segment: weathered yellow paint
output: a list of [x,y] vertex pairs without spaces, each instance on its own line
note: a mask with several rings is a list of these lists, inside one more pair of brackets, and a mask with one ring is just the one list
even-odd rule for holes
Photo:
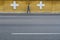
[[[5,1],[4,10],[4,12],[23,12],[21,13],[26,12],[27,5],[26,5],[25,1],[20,2],[22,1],[16,1],[17,4],[19,4],[19,6],[17,6],[17,9],[13,9],[13,7],[9,5],[13,3],[13,1],[9,1]],[[8,2],[8,4],[6,3]]]
[[[20,5],[17,7],[18,8],[14,10],[13,7],[10,6],[10,4],[12,4],[14,0],[0,0],[0,12],[18,12],[22,13],[27,12],[27,7],[29,3],[30,5],[30,9],[31,13],[35,13],[33,14],[38,13],[43,13],[47,12],[52,13],[60,13],[60,1],[58,0],[39,0],[41,1],[37,0],[39,1],[35,0],[31,1],[33,0],[16,0],[16,3]],[[40,1],[44,2],[42,3],[46,5],[42,7],[44,8],[41,9],[36,5],[40,3]]]
[[46,5],[42,7],[42,9],[39,9],[41,8],[37,6],[37,4],[40,4],[40,1],[32,1],[35,3],[31,3],[30,8],[31,8],[31,12],[35,13],[46,12],[52,12],[52,1],[43,1],[43,5],[44,4]]

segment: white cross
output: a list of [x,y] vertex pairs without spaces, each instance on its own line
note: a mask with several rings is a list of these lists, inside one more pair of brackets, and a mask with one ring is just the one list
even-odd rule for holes
[[13,9],[16,9],[17,6],[19,6],[19,4],[16,4],[16,1],[13,1],[13,4],[9,5],[13,7]]
[[45,4],[42,4],[42,1],[39,2],[41,3],[36,5],[40,7],[40,8],[41,10],[44,5],[45,7]]

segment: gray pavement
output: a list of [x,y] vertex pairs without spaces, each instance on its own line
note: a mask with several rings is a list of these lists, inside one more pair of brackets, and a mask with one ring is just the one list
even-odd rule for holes
[[34,34],[30,35],[20,35],[22,34],[18,35],[13,35],[10,33],[60,33],[60,16],[48,16],[44,15],[46,16],[0,16],[0,40],[60,40],[60,34],[47,34],[43,35],[39,34],[33,35]]

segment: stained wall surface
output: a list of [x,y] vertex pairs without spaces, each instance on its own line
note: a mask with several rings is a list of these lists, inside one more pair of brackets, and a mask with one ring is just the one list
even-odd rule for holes
[[[60,1],[58,0],[40,0],[39,2],[39,0],[0,0],[0,12],[10,12],[17,13],[15,12],[22,13],[26,13],[28,8],[28,3],[30,3],[29,8],[30,8],[30,12],[34,14],[39,13],[39,14],[42,13],[59,13],[60,11]],[[16,6],[16,9],[12,9],[15,7],[13,6],[10,5],[14,3],[14,1],[17,2],[15,3],[19,5],[20,6]],[[45,4],[43,5],[45,6],[40,5],[40,2],[42,2],[42,4]],[[42,9],[39,8],[42,6]],[[39,4],[40,6],[36,6]]]

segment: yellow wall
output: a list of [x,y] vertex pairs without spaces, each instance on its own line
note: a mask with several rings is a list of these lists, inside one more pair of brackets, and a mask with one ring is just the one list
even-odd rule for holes
[[27,5],[28,1],[30,2],[30,9],[31,13],[35,13],[33,12],[37,13],[44,12],[48,12],[55,13],[53,12],[57,13],[55,12],[60,12],[60,1],[56,0],[42,0],[43,4],[44,4],[46,5],[42,8],[44,9],[39,9],[39,7],[35,6],[40,3],[41,0],[39,1],[34,1],[36,0],[30,1],[29,0],[23,1],[19,0],[21,1],[17,0],[16,0],[17,4],[21,5],[19,7],[18,6],[16,10],[12,9],[14,8],[9,5],[13,3],[13,0],[3,0],[5,1],[1,0],[0,1],[0,12],[26,12],[27,10]]

